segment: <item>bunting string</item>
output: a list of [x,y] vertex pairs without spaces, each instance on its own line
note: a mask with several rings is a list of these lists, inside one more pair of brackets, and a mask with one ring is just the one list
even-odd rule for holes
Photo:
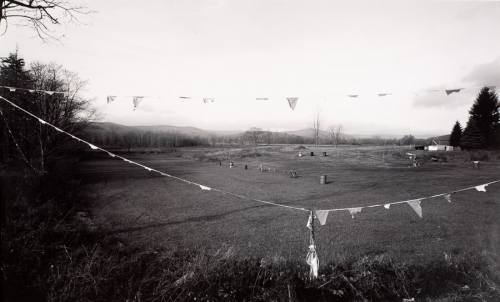
[[45,93],[49,95],[57,94],[61,94],[64,96],[68,96],[68,92],[54,91],[43,90],[37,89],[30,89],[14,87],[4,86],[0,86],[0,88],[8,89],[10,92],[14,92],[18,90],[23,91],[27,91],[31,93],[39,92],[40,93]]
[[[448,95],[459,92],[465,89],[474,89],[484,87],[475,86],[475,87],[448,89],[423,90],[408,92],[392,92],[376,93],[372,94],[381,97],[390,96],[394,94],[412,94],[418,97],[426,95],[427,93],[444,92]],[[68,92],[51,91],[35,89],[30,89],[4,86],[0,86],[0,88],[8,89],[11,93],[17,90],[21,90],[28,91],[32,93],[37,92],[42,92],[50,95],[57,94],[61,94],[68,97]],[[122,96],[125,97],[132,97],[134,106],[133,111],[137,108],[140,102],[145,98],[166,98],[162,96]],[[179,96],[180,100],[197,99],[201,99],[205,103],[211,103],[215,101],[215,98],[198,97],[190,96]],[[299,97],[287,97],[286,99],[291,109],[294,110],[298,102]],[[358,98],[360,94],[334,94],[331,96],[343,96],[351,98]],[[112,103],[119,96],[113,95],[108,95],[106,98],[108,104]],[[268,100],[272,98],[284,99],[281,97],[256,97],[255,100]],[[483,86],[488,87],[491,91],[500,86],[500,85]]]
[[[51,127],[60,132],[70,136],[74,139],[84,143],[94,150],[100,150],[115,158],[119,158],[127,162],[143,168],[151,172],[156,172],[163,176],[169,177],[190,184],[198,186],[203,190],[209,190],[218,192],[240,198],[276,206],[307,212],[311,211],[301,207],[297,207],[280,204],[275,202],[262,200],[249,197],[218,189],[213,188],[174,176],[157,170],[135,162],[96,146],[73,135],[39,118],[33,114],[18,106],[0,95],[0,98],[12,106],[37,119],[40,123]],[[406,203],[421,206],[419,201],[443,196],[447,200],[451,202],[450,194],[456,193],[468,190],[475,189],[478,191],[486,192],[485,187],[491,184],[500,182],[500,180],[494,181],[479,185],[453,191],[415,199],[381,204],[370,205],[361,207],[354,207],[338,208],[314,211],[316,215],[322,217],[320,222],[323,226],[326,221],[327,214],[324,212],[347,211],[351,214],[353,218],[355,214],[360,212],[364,208],[384,207],[388,210],[391,205]],[[445,197],[446,194],[449,197]]]

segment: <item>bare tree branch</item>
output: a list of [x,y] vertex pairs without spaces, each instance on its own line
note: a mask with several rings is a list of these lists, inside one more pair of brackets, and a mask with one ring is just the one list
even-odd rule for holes
[[90,10],[84,5],[78,5],[72,4],[70,0],[0,0],[0,26],[5,23],[4,35],[7,31],[8,27],[8,20],[19,20],[22,22],[14,25],[28,27],[32,28],[40,39],[45,42],[52,42],[59,41],[60,37],[56,37],[53,32],[47,25],[50,24],[58,26],[65,22],[66,27],[69,23],[82,24],[77,17],[77,15],[88,15],[95,12]]

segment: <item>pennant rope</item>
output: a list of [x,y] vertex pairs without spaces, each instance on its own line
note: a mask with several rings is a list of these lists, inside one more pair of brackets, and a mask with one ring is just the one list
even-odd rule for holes
[[[200,184],[193,182],[147,167],[143,165],[127,159],[121,156],[112,153],[106,150],[91,144],[39,118],[33,114],[18,106],[0,95],[0,98],[16,108],[37,119],[40,123],[44,123],[58,131],[66,134],[75,139],[88,145],[95,150],[100,150],[107,153],[110,156],[119,158],[127,162],[160,174],[160,175],[172,178],[191,184],[202,186]],[[323,210],[316,210],[316,212],[348,211],[352,214],[353,209],[357,213],[361,211],[364,208],[385,207],[387,210],[391,205],[414,202],[432,198],[439,197],[468,190],[475,189],[486,192],[485,187],[491,184],[500,182],[500,180],[496,180],[491,182],[479,185],[457,190],[451,192],[443,193],[421,198],[409,200],[388,203],[364,206],[360,207],[339,208]],[[311,211],[304,208],[289,206],[273,202],[256,199],[217,189],[211,188],[211,190],[243,199],[245,199],[280,207],[309,212]],[[322,212],[321,215],[325,215]]]
[[16,87],[0,86],[0,88],[4,88],[9,90],[11,92],[15,92],[16,90],[20,90],[27,91],[31,93],[37,92],[44,93],[51,95],[56,94],[62,94],[65,96],[68,94],[65,92],[55,91],[51,91],[35,89],[20,88]]

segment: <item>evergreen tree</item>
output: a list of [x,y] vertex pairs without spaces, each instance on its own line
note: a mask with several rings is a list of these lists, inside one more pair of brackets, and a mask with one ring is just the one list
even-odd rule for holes
[[486,147],[484,148],[498,147],[498,137],[500,134],[499,130],[500,120],[500,104],[498,100],[498,97],[495,92],[487,87],[483,87],[477,97],[469,112],[470,115],[468,125],[471,120],[474,120],[475,124],[485,140],[484,144],[481,148]]
[[481,132],[474,119],[469,119],[466,127],[462,135],[461,146],[464,150],[479,149],[484,147],[486,140],[482,132]]
[[449,142],[450,146],[460,146],[462,135],[462,128],[458,120],[457,120],[454,126],[450,135]]

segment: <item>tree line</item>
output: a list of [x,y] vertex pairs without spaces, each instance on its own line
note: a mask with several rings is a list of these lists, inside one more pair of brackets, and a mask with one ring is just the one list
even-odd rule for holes
[[469,119],[464,130],[458,120],[457,120],[452,129],[449,140],[449,144],[453,146],[460,146],[463,150],[486,149],[496,149],[500,148],[500,105],[497,94],[493,90],[488,87],[483,87],[478,94],[469,112]]

